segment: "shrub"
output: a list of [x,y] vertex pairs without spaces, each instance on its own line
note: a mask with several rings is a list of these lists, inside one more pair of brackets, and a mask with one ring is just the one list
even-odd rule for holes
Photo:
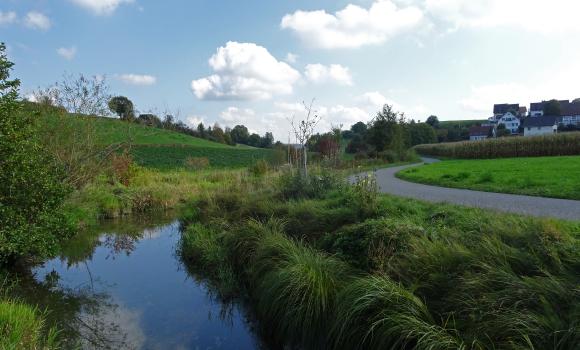
[[377,208],[378,188],[375,175],[370,173],[360,175],[356,175],[354,184],[348,189],[347,195],[348,194],[347,198],[355,208],[357,208],[362,217],[366,217],[374,214]]
[[20,256],[33,256],[41,259],[52,256],[57,252],[60,241],[70,235],[71,230],[59,208],[70,189],[64,183],[64,172],[56,164],[55,160],[45,152],[37,141],[34,120],[28,116],[17,113],[20,107],[17,101],[19,80],[8,80],[12,64],[6,58],[4,44],[0,44],[0,189],[0,265]]
[[379,153],[378,152],[378,157],[384,161],[390,163],[394,163],[398,161],[399,159],[399,157],[395,151],[391,150],[386,150]]
[[129,185],[136,172],[135,166],[133,162],[132,156],[126,150],[119,154],[115,153],[111,155],[110,163],[111,167],[111,177],[112,183],[119,182],[125,186]]
[[260,177],[264,175],[268,172],[269,166],[269,165],[266,160],[261,159],[254,163],[249,169],[249,171],[253,176]]
[[184,162],[185,163],[185,167],[190,170],[200,170],[208,168],[210,166],[210,162],[208,158],[206,157],[187,157]]
[[319,198],[330,191],[339,188],[344,185],[343,180],[336,174],[326,170],[320,171],[311,171],[307,177],[303,177],[297,172],[289,171],[280,176],[278,183],[280,192],[283,198],[289,199],[304,198]]

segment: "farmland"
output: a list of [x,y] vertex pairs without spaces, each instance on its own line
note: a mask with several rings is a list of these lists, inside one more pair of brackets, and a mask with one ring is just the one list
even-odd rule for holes
[[544,157],[512,158],[477,160],[449,160],[407,169],[397,173],[398,177],[410,181],[447,187],[471,189],[492,192],[498,192],[580,200],[580,183],[577,178],[580,173],[580,156],[563,156],[559,157]]
[[580,133],[564,133],[555,135],[526,137],[510,137],[490,139],[478,141],[468,141],[448,143],[418,145],[413,148],[420,154],[429,156],[468,159],[481,159],[523,157],[557,156],[572,155],[580,155]]

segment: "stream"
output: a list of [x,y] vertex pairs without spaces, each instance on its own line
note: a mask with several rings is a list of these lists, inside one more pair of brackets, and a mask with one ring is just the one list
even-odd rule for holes
[[20,277],[18,293],[21,298],[49,312],[47,321],[61,329],[66,348],[80,345],[81,349],[267,349],[264,343],[256,333],[254,325],[240,303],[225,303],[219,300],[208,283],[187,268],[175,252],[181,235],[179,222],[171,217],[155,218],[129,218],[113,221],[105,221],[98,228],[80,234],[69,242],[60,256],[34,268]]

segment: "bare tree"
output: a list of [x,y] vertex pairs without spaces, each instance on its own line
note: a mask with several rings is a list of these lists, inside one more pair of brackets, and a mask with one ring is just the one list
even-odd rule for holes
[[63,107],[71,113],[100,116],[105,116],[108,112],[108,101],[110,100],[109,87],[104,76],[97,76],[87,77],[81,73],[77,76],[69,74],[64,74],[63,79],[52,86],[45,89],[35,91],[33,94],[35,100],[40,103]]
[[290,120],[291,125],[297,141],[300,146],[302,155],[298,163],[298,167],[302,176],[307,177],[308,176],[307,163],[307,142],[313,134],[316,126],[321,119],[316,110],[313,109],[313,105],[316,99],[312,99],[309,105],[303,101],[303,105],[305,109],[305,119],[299,120],[295,120],[295,116],[294,114]]

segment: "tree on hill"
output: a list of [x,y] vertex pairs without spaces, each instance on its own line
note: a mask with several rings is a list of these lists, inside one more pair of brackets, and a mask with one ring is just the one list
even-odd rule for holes
[[271,148],[273,144],[274,140],[273,134],[270,132],[266,132],[264,137],[261,140],[261,147],[264,148]]
[[118,115],[121,120],[132,121],[134,120],[134,108],[133,104],[131,100],[124,96],[117,96],[110,99],[108,103],[109,109],[113,112]]
[[197,130],[200,137],[205,138],[206,131],[203,123],[201,122],[200,122],[197,127]]
[[247,144],[249,140],[250,135],[248,129],[243,125],[236,125],[231,131],[231,137],[234,143]]
[[543,107],[543,114],[549,116],[560,116],[562,112],[562,108],[559,101],[554,99],[546,102]]
[[356,134],[363,135],[365,134],[367,130],[367,126],[365,123],[361,122],[357,122],[351,126],[351,131]]
[[437,116],[433,115],[432,115],[428,117],[426,121],[426,124],[428,124],[432,127],[436,129],[439,128],[439,121]]
[[212,137],[214,141],[221,143],[226,143],[225,141],[224,132],[219,125],[220,124],[215,123],[213,128],[211,131],[211,137]]
[[17,100],[20,83],[18,79],[10,80],[10,72],[14,64],[7,60],[5,44],[0,43],[0,155],[0,243],[0,265],[11,263],[16,257],[31,256],[43,259],[57,254],[60,241],[71,233],[58,209],[69,191],[63,180],[65,174],[37,141],[34,119],[27,113],[20,113],[21,104]]

